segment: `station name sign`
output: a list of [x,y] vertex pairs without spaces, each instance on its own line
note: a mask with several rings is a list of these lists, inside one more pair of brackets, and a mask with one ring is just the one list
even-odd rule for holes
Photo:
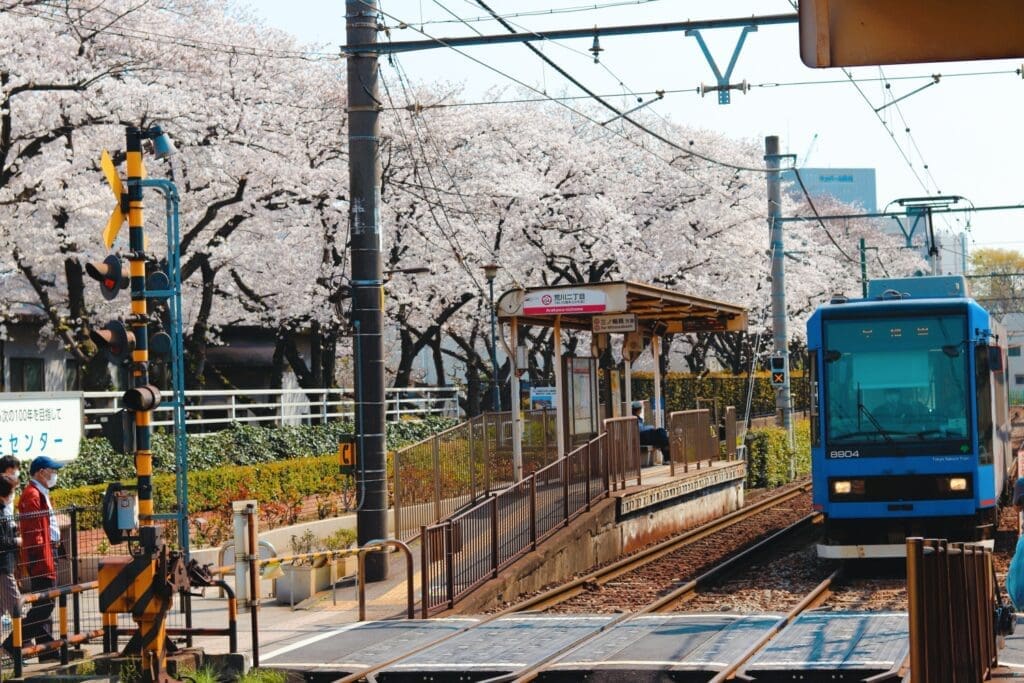
[[607,295],[602,291],[569,288],[565,289],[538,290],[529,292],[523,300],[522,311],[524,315],[547,315],[578,313],[600,313],[607,310]]
[[592,329],[593,333],[622,333],[635,332],[637,328],[637,319],[635,314],[627,314],[601,315],[592,317]]

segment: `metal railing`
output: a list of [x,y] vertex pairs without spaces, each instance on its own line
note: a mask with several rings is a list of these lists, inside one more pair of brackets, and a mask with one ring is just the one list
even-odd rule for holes
[[963,683],[987,680],[997,661],[995,622],[995,580],[991,550],[982,546],[934,539],[908,538],[906,542],[907,554],[907,583],[911,672],[914,681],[942,681],[950,683]]
[[[351,389],[257,389],[235,391],[185,390],[186,410],[186,426],[189,431],[214,431],[235,423],[267,424],[276,426],[306,424],[316,420],[337,419],[354,419],[354,402]],[[397,420],[407,417],[441,416],[458,418],[460,390],[454,387],[428,387],[424,388],[389,388],[385,390],[387,420]],[[83,392],[86,435],[98,433],[101,428],[99,417],[112,415],[120,409],[123,392]],[[172,407],[164,405],[154,410],[153,427],[173,427]]]
[[613,490],[640,471],[638,423],[633,417],[605,420],[605,431],[597,437],[505,489],[442,522],[421,527],[421,608],[423,618],[452,606],[514,561],[529,552]]
[[[512,484],[512,412],[483,414],[394,453],[393,462],[392,497],[394,509],[395,537],[408,541],[418,535],[422,526],[436,523],[475,503],[492,492]],[[555,431],[556,423],[554,411],[540,410],[524,412],[522,455],[524,474],[534,472],[554,460],[557,454]]]

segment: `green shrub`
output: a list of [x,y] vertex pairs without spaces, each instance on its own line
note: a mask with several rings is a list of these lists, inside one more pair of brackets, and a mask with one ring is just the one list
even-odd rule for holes
[[789,473],[791,459],[795,460],[796,477],[807,476],[810,471],[810,445],[809,424],[808,420],[797,420],[794,424],[794,448],[790,448],[786,431],[778,426],[752,430],[747,434],[746,441],[748,447],[747,464],[747,486],[751,488],[774,487],[790,482]]
[[[664,377],[664,398],[668,412],[697,408],[696,398],[718,399],[722,407],[733,405],[740,416],[744,414],[747,402],[748,380],[746,376],[712,374],[702,377],[693,374],[672,372]],[[752,415],[774,414],[776,390],[772,387],[767,374],[757,373],[755,378],[752,402]],[[791,373],[792,404],[796,410],[805,409],[808,404],[809,384],[802,372]],[[653,397],[653,374],[645,372],[633,372],[632,377],[632,397],[637,398]]]
[[[317,456],[336,453],[339,440],[351,437],[355,428],[349,421],[335,421],[324,425],[270,426],[236,423],[219,432],[187,435],[189,472],[203,471],[227,465],[254,465],[300,457]],[[61,484],[67,488],[121,480],[134,477],[134,456],[114,453],[104,438],[82,439],[78,458],[67,465],[61,472]],[[387,448],[394,449],[424,439],[455,424],[456,420],[450,418],[430,417],[422,420],[388,423]],[[174,473],[174,435],[155,433],[152,440],[154,473]]]

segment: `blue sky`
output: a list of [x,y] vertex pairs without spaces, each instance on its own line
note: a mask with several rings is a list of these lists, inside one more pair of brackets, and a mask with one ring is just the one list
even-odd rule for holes
[[[879,206],[897,198],[937,193],[962,195],[977,206],[1024,203],[1018,166],[1024,152],[1019,120],[1024,108],[1024,81],[1014,72],[1021,62],[989,61],[858,68],[851,71],[855,79],[885,79],[853,86],[841,69],[809,69],[799,61],[796,25],[764,27],[748,36],[731,81],[747,81],[752,87],[747,94],[733,92],[731,105],[719,105],[715,93],[702,97],[694,91],[670,94],[650,108],[676,122],[720,131],[734,137],[762,141],[765,135],[779,135],[784,149],[797,155],[802,166],[877,168]],[[545,44],[544,53],[598,93],[619,95],[613,101],[624,107],[635,105],[634,92],[692,89],[715,80],[695,38],[674,33],[601,38],[601,64],[595,65],[588,51],[591,39]],[[502,15],[556,9],[556,13],[509,17],[518,27],[538,30],[791,13],[789,0],[718,0],[712,3],[681,0],[493,0],[488,4]],[[521,45],[470,47],[464,50],[492,70],[446,48],[400,55],[401,68],[413,81],[460,83],[468,100],[505,86],[510,97],[516,88],[503,74],[510,75],[550,94],[581,94]],[[434,37],[472,34],[472,28],[454,21],[455,14],[484,34],[506,32],[495,22],[472,21],[487,13],[471,0],[379,0],[393,27],[399,19],[415,28],[392,30],[392,40],[423,39],[416,27]],[[288,31],[304,42],[336,47],[345,41],[344,1],[310,0],[288,3],[271,0],[250,0],[247,4],[269,25]],[[1024,211],[976,213],[971,216],[970,248],[993,246],[1024,250],[1024,234],[1014,228],[1024,219]],[[724,70],[739,35],[738,28],[704,32],[710,51]],[[929,83],[931,74],[942,74],[939,83],[875,113],[873,109]],[[614,5],[597,10],[557,12],[595,5]],[[396,70],[385,64],[384,77],[394,79]],[[954,231],[963,228],[963,219],[947,223]]]

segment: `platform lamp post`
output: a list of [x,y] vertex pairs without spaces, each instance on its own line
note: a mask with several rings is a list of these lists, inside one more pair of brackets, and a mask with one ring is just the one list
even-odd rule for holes
[[500,266],[493,262],[483,266],[484,271],[489,287],[490,320],[491,326],[491,343],[490,354],[492,369],[491,387],[492,405],[492,409],[497,413],[501,409],[499,397],[498,380],[498,371],[496,353],[496,313],[494,297],[494,281]]

